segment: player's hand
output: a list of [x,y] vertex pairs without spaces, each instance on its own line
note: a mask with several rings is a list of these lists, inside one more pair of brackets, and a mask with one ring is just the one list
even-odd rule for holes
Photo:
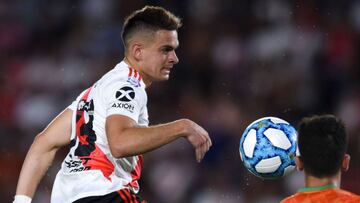
[[209,136],[207,131],[193,121],[186,119],[183,120],[183,121],[185,125],[185,130],[184,137],[191,143],[195,150],[195,153],[197,162],[199,162],[202,160],[206,153],[208,151],[212,144],[212,142]]

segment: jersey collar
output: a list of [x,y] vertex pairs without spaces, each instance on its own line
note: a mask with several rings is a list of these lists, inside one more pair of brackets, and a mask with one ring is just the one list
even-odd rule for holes
[[313,191],[321,190],[331,188],[335,188],[337,187],[333,184],[327,184],[329,185],[325,185],[316,187],[304,187],[299,189],[298,192],[302,192]]

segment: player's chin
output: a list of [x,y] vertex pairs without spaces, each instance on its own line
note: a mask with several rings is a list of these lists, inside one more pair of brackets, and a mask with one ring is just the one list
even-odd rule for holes
[[170,73],[168,72],[166,73],[161,73],[163,74],[159,75],[158,80],[161,81],[165,81],[169,79],[170,77]]
[[159,79],[159,81],[164,81],[168,80],[170,76],[168,75],[170,74],[165,74],[167,75],[162,75]]
[[155,78],[154,76],[153,81],[161,82],[162,81],[167,81],[169,78],[169,76],[160,76],[162,77],[157,77]]

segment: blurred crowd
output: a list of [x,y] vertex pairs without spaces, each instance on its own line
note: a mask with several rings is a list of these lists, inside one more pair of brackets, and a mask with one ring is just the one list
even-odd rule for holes
[[[123,51],[120,35],[124,17],[147,4],[163,6],[183,18],[184,25],[179,31],[180,46],[177,52],[180,63],[174,67],[169,81],[152,85],[148,90],[148,105],[151,125],[187,117],[207,128],[213,141],[213,146],[201,164],[196,163],[193,150],[185,140],[180,140],[145,155],[140,196],[152,203],[195,203],[276,202],[293,193],[303,185],[302,173],[296,172],[280,180],[264,181],[248,173],[240,161],[238,150],[240,138],[245,127],[255,119],[266,116],[276,116],[284,119],[295,125],[302,117],[315,114],[330,113],[340,116],[346,124],[350,137],[349,152],[352,157],[349,171],[343,175],[342,188],[360,194],[360,1],[352,0],[311,0],[307,1],[265,0],[180,0],[176,1],[106,0],[26,0],[1,0],[0,5],[0,154],[0,202],[10,202],[15,192],[16,184],[22,163],[35,135],[45,128],[49,121],[70,104],[83,89],[88,87],[123,59]],[[49,202],[53,180],[67,151],[66,148],[58,153],[55,161],[38,188],[34,202],[39,203]]]

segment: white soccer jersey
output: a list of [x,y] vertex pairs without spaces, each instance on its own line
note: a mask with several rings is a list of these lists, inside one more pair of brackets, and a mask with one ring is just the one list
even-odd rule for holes
[[128,66],[125,62],[121,62],[113,69],[106,74],[90,88],[81,93],[77,99],[68,107],[73,111],[70,151],[64,160],[61,168],[56,177],[52,192],[51,203],[69,203],[84,197],[104,195],[124,188],[128,188],[136,194],[139,190],[139,186],[137,181],[140,177],[142,162],[142,155],[117,159],[111,155],[105,130],[105,125],[106,117],[117,114],[127,116],[135,121],[140,126],[148,126],[147,97],[145,90],[145,85],[137,71]]

